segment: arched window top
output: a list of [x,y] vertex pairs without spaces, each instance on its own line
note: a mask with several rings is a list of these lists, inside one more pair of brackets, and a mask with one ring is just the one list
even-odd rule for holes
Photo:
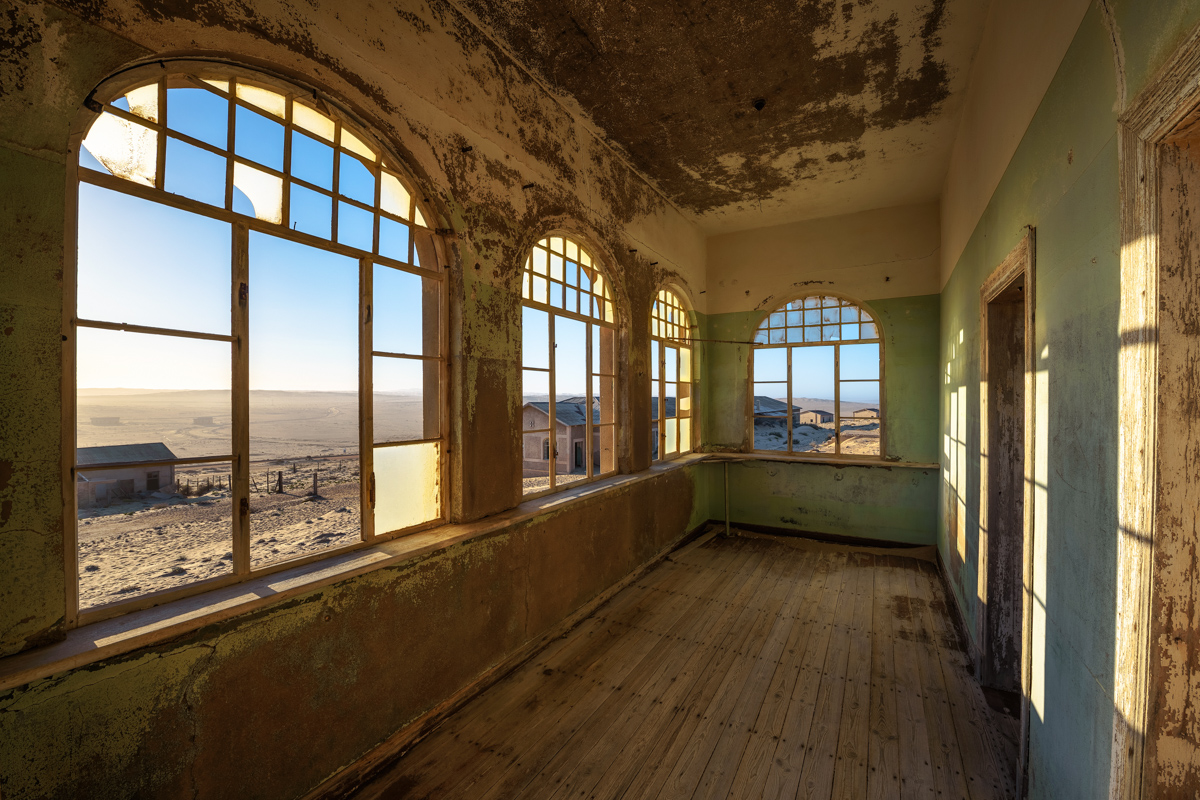
[[691,332],[691,327],[687,317],[687,311],[678,295],[668,289],[661,289],[653,303],[651,317],[651,335],[658,338],[678,341],[684,343],[690,342]]
[[176,203],[212,216],[240,215],[321,241],[335,249],[421,267],[421,252],[433,260],[414,234],[428,226],[412,187],[382,146],[312,94],[236,68],[212,65],[194,70],[190,62],[103,98],[99,116],[90,124],[79,154],[80,167],[100,174],[87,180],[99,183],[110,176],[177,196]]
[[583,245],[567,236],[555,235],[540,240],[533,248],[525,263],[522,278],[522,298],[527,302],[579,315],[606,324],[615,325],[615,314],[609,285],[601,266]]
[[757,330],[754,339],[755,345],[766,345],[832,342],[874,341],[880,339],[878,324],[868,312],[850,300],[835,296],[813,295],[794,300],[770,313]]

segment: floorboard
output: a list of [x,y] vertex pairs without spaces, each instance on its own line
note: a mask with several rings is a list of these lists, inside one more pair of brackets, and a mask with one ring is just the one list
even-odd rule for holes
[[673,554],[521,666],[469,702],[354,795],[358,800],[469,798],[482,800],[595,798],[633,800],[740,798],[934,798],[976,800],[1011,797],[1010,758],[986,699],[971,678],[936,567],[902,549],[879,550],[744,533],[729,538],[707,537]]

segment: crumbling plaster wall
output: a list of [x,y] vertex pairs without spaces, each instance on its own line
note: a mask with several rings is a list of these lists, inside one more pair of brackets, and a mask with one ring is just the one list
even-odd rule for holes
[[[649,373],[646,317],[656,288],[670,280],[703,309],[704,245],[696,229],[445,1],[325,5],[163,2],[49,3],[0,0],[0,336],[0,656],[61,638],[65,613],[63,581],[61,329],[71,134],[88,94],[99,82],[126,66],[179,56],[220,58],[270,71],[325,92],[389,144],[411,171],[448,235],[451,296],[450,513],[454,520],[474,520],[513,507],[519,496],[520,323],[519,272],[525,249],[538,237],[559,228],[582,236],[610,265],[621,326],[621,412],[635,423],[622,432],[618,461],[623,472],[648,466]],[[0,792],[6,797],[220,794],[245,786],[242,796],[296,797],[636,568],[697,523],[693,468],[684,468],[589,500],[410,565],[348,581],[161,646],[71,671],[0,695]],[[316,742],[297,759],[297,741]]]
[[[978,578],[980,446],[979,288],[1032,225],[1036,228],[1033,499],[1033,556],[1029,794],[1035,798],[1091,798],[1108,796],[1113,708],[1118,519],[1118,384],[1120,268],[1117,115],[1200,18],[1200,4],[1189,2],[1112,0],[1092,4],[1071,36],[1061,63],[983,212],[965,222],[971,229],[942,294],[941,357],[941,484],[938,545],[973,640],[977,643]],[[1005,114],[1004,94],[984,116]],[[948,252],[956,232],[945,230],[942,247]]]
[[[931,465],[937,460],[937,335],[940,312],[937,276],[939,236],[938,207],[936,203],[881,209],[711,237],[708,242],[706,338],[716,340],[706,346],[703,363],[707,384],[703,411],[707,445],[714,450],[743,450],[750,446],[747,409],[749,346],[730,342],[749,342],[767,312],[802,294],[826,291],[864,302],[881,320],[884,338],[884,407],[888,458]],[[771,462],[730,464],[730,516],[736,522],[818,533],[932,544],[936,527],[937,470],[900,467],[841,467],[833,465]],[[712,518],[723,519],[723,475],[708,493]]]

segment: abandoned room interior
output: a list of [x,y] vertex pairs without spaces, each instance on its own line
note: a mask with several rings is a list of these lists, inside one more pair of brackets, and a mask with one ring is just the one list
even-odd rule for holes
[[1200,797],[1200,427],[1200,235],[1200,3],[1196,0],[613,0],[344,0],[0,0],[0,798],[1015,798],[1144,800]]

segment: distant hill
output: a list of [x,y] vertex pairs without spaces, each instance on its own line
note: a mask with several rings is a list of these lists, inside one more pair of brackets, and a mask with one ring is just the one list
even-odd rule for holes
[[[803,397],[801,398],[793,398],[793,406],[803,410],[816,410],[834,413],[834,401],[830,399],[824,399]],[[842,412],[853,412],[865,408],[879,408],[879,403],[858,403],[843,401],[842,406]],[[780,401],[786,403],[786,397]]]

